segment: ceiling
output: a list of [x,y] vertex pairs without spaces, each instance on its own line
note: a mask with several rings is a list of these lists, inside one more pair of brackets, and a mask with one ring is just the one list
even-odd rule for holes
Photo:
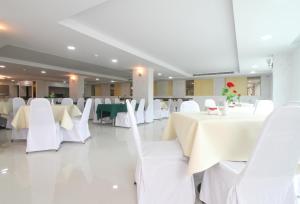
[[[17,69],[23,70],[22,66],[30,67],[38,72],[42,69],[52,70],[56,73],[72,74],[79,74],[89,77],[92,81],[96,78],[111,80],[127,81],[131,76],[131,71],[134,67],[141,66],[154,69],[156,79],[165,79],[171,76],[175,78],[190,78],[195,74],[232,71],[238,74],[261,73],[272,72],[265,60],[278,52],[286,50],[293,44],[299,43],[299,37],[300,1],[296,0],[253,0],[249,1],[231,0],[188,0],[184,1],[178,0],[87,0],[83,1],[63,0],[44,1],[28,0],[24,1],[14,0],[0,0],[0,64],[7,63],[7,72]],[[70,45],[75,46],[76,50],[71,51],[66,48]],[[261,40],[264,36],[273,36],[269,39]],[[111,59],[117,59],[118,63],[113,63]],[[163,76],[156,76],[160,72]]]

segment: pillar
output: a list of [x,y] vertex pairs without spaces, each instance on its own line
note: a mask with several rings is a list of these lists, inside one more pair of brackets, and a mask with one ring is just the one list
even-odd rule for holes
[[80,98],[84,96],[84,79],[85,77],[78,75],[71,75],[69,78],[69,97],[75,99],[76,99]]
[[133,69],[133,74],[132,78],[133,82],[133,98],[137,100],[137,103],[141,98],[145,98],[145,104],[147,105],[151,102],[152,104],[153,100],[153,86],[154,80],[153,73],[153,69],[146,68],[140,67],[138,67]]

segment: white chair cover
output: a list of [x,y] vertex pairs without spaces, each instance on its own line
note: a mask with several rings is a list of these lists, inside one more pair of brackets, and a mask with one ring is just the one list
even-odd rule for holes
[[138,159],[136,171],[137,195],[138,204],[191,204],[195,204],[195,193],[193,177],[188,175],[187,174],[187,160],[183,156],[179,144],[175,141],[154,142],[147,144],[149,145],[142,144],[133,110],[128,100],[126,102],[136,148],[138,155]]
[[161,110],[162,118],[168,118],[169,117],[172,104],[172,100],[170,101],[169,99],[168,102],[167,109],[163,109],[163,107]]
[[176,111],[176,106],[173,100],[172,99],[168,99],[168,104],[169,112],[172,113]]
[[120,104],[120,99],[118,98],[114,98],[114,104]]
[[145,99],[143,98],[142,98],[139,103],[139,105],[137,111],[136,110],[135,114],[137,121],[137,123],[140,124],[145,123],[144,112],[145,103]]
[[[126,128],[130,127],[130,122],[128,112],[119,112],[116,117],[115,122],[115,126],[124,127],[128,127]],[[135,110],[136,104],[136,100],[131,100],[131,105],[133,109],[134,110]]]
[[197,102],[193,101],[186,101],[182,102],[182,103],[180,107],[180,112],[200,112],[200,108]]
[[93,120],[94,119],[94,115],[95,109],[94,111],[95,105],[95,99],[94,98],[90,98],[92,99],[91,112],[90,110],[89,120]]
[[[12,130],[12,134],[11,139],[12,141],[17,140],[26,140],[28,131],[28,129],[17,129],[13,128]],[[19,98],[17,97],[12,99],[13,111],[13,117],[14,117],[21,106],[25,105],[25,102],[23,98]]]
[[85,99],[83,98],[79,98],[77,101],[77,106],[82,113],[84,109],[84,107]]
[[[12,129],[12,127],[11,123],[13,119],[14,116],[12,110],[8,113],[7,117],[6,128],[8,129]],[[13,98],[9,98],[8,100],[9,106],[13,107],[12,106],[12,102],[13,104],[12,99]]]
[[63,137],[63,141],[74,142],[80,142],[85,143],[86,140],[91,136],[90,134],[88,122],[91,108],[92,103],[92,99],[88,98],[90,99],[87,99],[85,107],[82,114],[81,118],[75,118],[72,120],[74,125],[72,129],[73,130],[67,130],[63,128],[61,128],[61,130]]
[[27,101],[27,105],[30,105],[32,100],[33,100],[33,98],[29,98]]
[[94,113],[93,122],[96,123],[100,123],[100,120],[97,119],[97,113],[96,113],[98,105],[101,104],[102,104],[102,99],[100,98],[95,98],[94,103]]
[[300,139],[299,135],[300,129],[299,123],[300,119],[300,107],[291,106],[282,107],[274,111],[266,121],[251,158],[247,163],[243,162],[222,162],[207,170],[204,174],[200,195],[200,199],[207,204],[254,204],[294,204],[296,199],[293,187],[293,180],[300,154]]
[[60,146],[62,140],[60,134],[59,128],[59,124],[55,122],[54,117],[50,103],[47,99],[42,98],[38,98],[31,101],[29,119],[29,127],[27,141],[27,145],[26,152],[42,151],[49,150],[58,150]]
[[61,102],[61,105],[73,105],[73,99],[71,98],[63,98]]
[[154,102],[154,119],[161,119],[163,118],[163,114],[161,108],[160,100],[159,99],[155,99]]
[[274,109],[274,105],[272,100],[257,100],[255,104],[254,115],[269,115]]
[[205,104],[205,108],[216,108],[217,107],[216,102],[212,99],[206,99],[205,102],[204,106]]
[[145,111],[145,121],[146,123],[150,123],[153,122],[154,118],[153,103],[154,102],[150,102],[147,107]]
[[111,99],[109,98],[105,98],[104,101],[105,104],[111,104]]
[[180,112],[180,108],[183,101],[182,99],[178,99],[177,102],[177,112]]

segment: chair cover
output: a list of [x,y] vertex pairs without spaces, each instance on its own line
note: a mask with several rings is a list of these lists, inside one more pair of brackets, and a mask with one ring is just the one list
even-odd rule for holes
[[[5,125],[7,129],[12,129],[12,127],[11,123],[13,119],[14,116],[12,110],[7,116],[7,118],[6,125]],[[13,104],[12,99],[13,98],[9,98],[8,101],[9,104],[12,108],[12,102]]]
[[257,100],[255,104],[254,115],[269,115],[274,109],[274,105],[272,100]]
[[154,102],[154,119],[161,119],[163,118],[163,114],[161,108],[160,100],[159,99],[155,99]]
[[300,135],[299,137],[300,128],[299,124],[300,118],[300,107],[292,106],[282,107],[274,111],[266,121],[251,158],[247,163],[241,162],[222,162],[207,170],[204,174],[200,196],[200,199],[207,204],[288,204],[294,204],[296,200],[293,185],[293,180],[300,154]]
[[92,99],[90,98],[88,99],[87,99],[85,107],[82,114],[81,118],[76,118],[72,120],[74,125],[72,129],[71,130],[67,130],[63,128],[61,128],[61,130],[63,137],[63,141],[76,142],[80,142],[85,143],[86,139],[88,139],[91,135],[90,136],[89,126],[88,122],[91,108],[92,103]]
[[206,99],[205,102],[205,108],[216,108],[217,107],[216,102],[212,99]]
[[159,142],[153,142],[152,145],[142,145],[137,126],[136,120],[134,116],[134,112],[128,100],[126,102],[129,116],[138,157],[135,179],[137,184],[137,196],[138,204],[195,204],[195,192],[193,178],[187,174],[187,160],[183,156],[179,144],[175,141],[167,142],[169,141]]
[[27,101],[27,105],[30,105],[32,100],[33,100],[33,98],[29,98]]
[[[12,141],[17,140],[26,140],[28,131],[28,129],[17,129],[13,128],[12,131],[12,135],[11,139]],[[25,102],[23,98],[19,98],[17,97],[12,99],[13,109],[13,117],[14,117],[21,106],[25,105]]]
[[200,112],[200,108],[197,102],[193,101],[185,101],[181,104],[180,108],[180,112]]
[[[124,127],[128,127],[126,128],[130,127],[130,121],[129,117],[128,112],[119,112],[116,117],[115,122],[115,126]],[[131,100],[131,108],[132,106],[133,110],[135,110],[136,102],[136,100]]]
[[177,112],[180,112],[180,108],[182,103],[183,103],[183,99],[178,99],[177,102]]
[[50,103],[47,99],[41,98],[31,100],[29,119],[29,125],[27,141],[27,145],[26,152],[42,151],[49,150],[58,150],[62,140],[60,134],[59,127],[58,123],[55,123],[54,116],[51,107]]
[[100,123],[100,120],[97,119],[97,111],[96,113],[98,105],[101,104],[102,104],[102,99],[100,98],[95,98],[94,103],[94,112],[93,123]]
[[145,117],[145,121],[146,123],[150,123],[153,122],[154,118],[153,103],[154,102],[150,102],[147,107],[144,113]]
[[82,113],[84,109],[84,105],[85,101],[84,98],[79,98],[77,101],[77,106]]
[[138,124],[145,123],[144,112],[145,103],[145,99],[143,98],[142,98],[139,103],[139,105],[137,111],[136,110],[135,114],[137,121]]
[[71,98],[63,98],[61,102],[61,105],[73,105],[73,99]]
[[105,104],[111,104],[111,99],[109,98],[105,98],[104,101]]

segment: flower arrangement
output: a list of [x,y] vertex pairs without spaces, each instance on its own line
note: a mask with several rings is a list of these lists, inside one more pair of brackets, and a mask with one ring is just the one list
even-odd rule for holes
[[48,98],[55,98],[55,93],[51,92],[53,93],[49,94]]
[[226,99],[227,103],[234,103],[235,101],[239,101],[240,103],[240,100],[241,94],[237,93],[238,92],[234,89],[235,85],[233,82],[227,82],[226,87],[223,88],[222,92],[222,96],[226,96]]

